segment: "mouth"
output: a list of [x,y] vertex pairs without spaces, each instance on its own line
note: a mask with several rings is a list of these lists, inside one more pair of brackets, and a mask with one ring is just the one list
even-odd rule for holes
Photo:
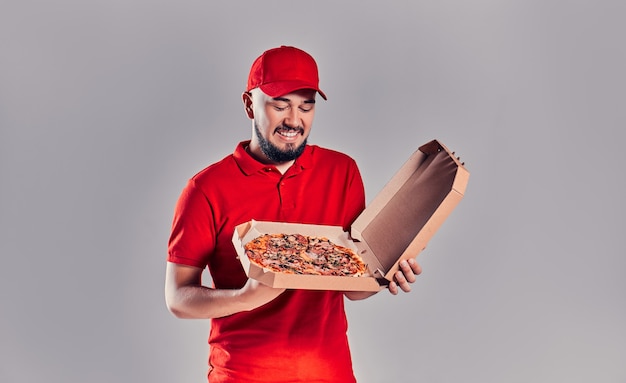
[[286,139],[294,139],[299,135],[303,135],[304,133],[304,129],[300,127],[293,128],[291,127],[287,127],[283,125],[276,128],[274,132],[280,136]]

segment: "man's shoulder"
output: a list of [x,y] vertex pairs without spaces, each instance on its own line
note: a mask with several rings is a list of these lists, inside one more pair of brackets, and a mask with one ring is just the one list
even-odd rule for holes
[[237,166],[232,154],[230,154],[218,161],[207,166],[201,170],[191,177],[191,179],[200,184],[211,180],[218,179],[228,175],[232,175],[233,170],[237,170]]

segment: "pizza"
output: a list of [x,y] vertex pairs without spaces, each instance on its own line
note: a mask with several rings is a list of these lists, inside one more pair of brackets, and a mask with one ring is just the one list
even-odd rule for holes
[[363,275],[366,270],[366,265],[354,250],[334,243],[325,237],[309,236],[298,234],[265,234],[257,237],[244,245],[245,252],[250,261],[261,267],[277,272],[292,274],[327,275],[332,276],[352,276],[357,277]]

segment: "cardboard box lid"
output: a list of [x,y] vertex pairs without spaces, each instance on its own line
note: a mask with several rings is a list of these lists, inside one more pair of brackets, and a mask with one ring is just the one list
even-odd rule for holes
[[433,235],[464,195],[469,176],[468,172],[458,158],[436,139],[419,148],[396,173],[383,189],[354,222],[351,229],[351,236],[355,242],[361,256],[367,263],[376,278],[382,278],[391,281],[400,261],[406,259],[416,257],[425,247]]

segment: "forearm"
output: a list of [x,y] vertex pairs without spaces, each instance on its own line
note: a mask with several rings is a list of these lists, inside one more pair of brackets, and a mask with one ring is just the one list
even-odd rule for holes
[[251,310],[255,307],[251,302],[247,302],[241,298],[240,290],[214,289],[208,287],[202,286],[189,285],[180,287],[166,294],[166,300],[168,308],[176,317],[188,319],[205,319],[222,317],[230,315],[238,312]]
[[272,300],[282,293],[285,289],[275,289],[261,284],[255,280],[249,279],[241,289],[214,289],[202,285],[202,269],[168,262],[166,270],[165,295],[167,307],[178,318],[203,319],[223,317],[239,312],[252,310]]

